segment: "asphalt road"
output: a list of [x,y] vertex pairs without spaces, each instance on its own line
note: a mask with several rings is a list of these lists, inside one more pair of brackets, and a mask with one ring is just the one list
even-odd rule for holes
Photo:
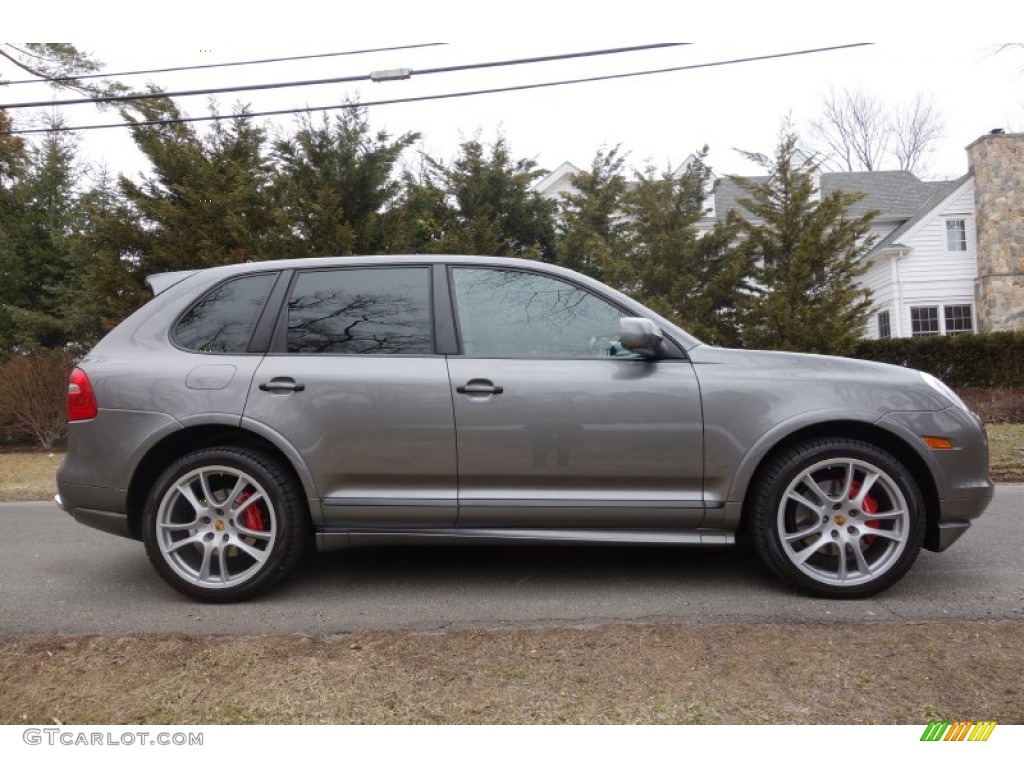
[[49,503],[0,503],[0,634],[181,632],[190,634],[343,633],[356,630],[393,628],[429,631],[465,627],[584,626],[618,622],[670,621],[701,625],[729,622],[870,621],[910,621],[944,619],[1024,619],[1024,486],[1000,486],[988,511],[958,543],[942,554],[923,552],[911,572],[896,587],[870,600],[841,602],[808,598],[781,586],[744,551],[640,548],[441,548],[360,550],[311,556],[293,577],[265,597],[242,604],[211,606],[191,602],[165,586],[150,566],[141,544],[85,528]]

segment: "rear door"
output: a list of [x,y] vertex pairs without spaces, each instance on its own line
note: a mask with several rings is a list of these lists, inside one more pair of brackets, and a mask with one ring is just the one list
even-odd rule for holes
[[388,265],[299,271],[292,281],[272,347],[254,376],[244,416],[276,432],[300,453],[312,475],[322,501],[323,524],[329,527],[450,526],[456,521],[457,503],[453,410],[444,355],[436,354],[431,309],[431,266],[420,265]]
[[458,450],[460,527],[507,526],[554,527],[693,527],[702,522],[703,435],[699,391],[693,367],[681,353],[674,359],[644,360],[618,345],[618,320],[625,313],[612,302],[562,278],[521,269],[452,266],[450,270],[452,295],[462,354],[449,358]]

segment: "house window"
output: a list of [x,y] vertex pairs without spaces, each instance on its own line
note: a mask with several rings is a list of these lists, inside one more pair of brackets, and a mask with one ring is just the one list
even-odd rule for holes
[[965,219],[951,219],[946,221],[947,246],[947,250],[951,252],[963,251],[967,251],[966,230],[966,223]]
[[884,311],[877,314],[878,334],[878,338],[883,339],[890,338],[891,334],[890,315],[889,311]]
[[944,307],[945,331],[947,335],[969,333],[973,333],[972,307],[969,305],[950,305]]
[[911,307],[911,328],[912,336],[931,335],[936,335],[940,334],[938,307],[932,306],[928,307]]

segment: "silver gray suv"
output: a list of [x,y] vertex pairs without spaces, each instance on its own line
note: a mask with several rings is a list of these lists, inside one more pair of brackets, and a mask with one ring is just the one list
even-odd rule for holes
[[142,541],[156,570],[172,587],[197,600],[238,601],[265,591],[295,566],[311,541],[322,551],[366,545],[491,543],[496,544],[730,545],[745,537],[770,569],[785,581],[816,595],[860,598],[885,589],[908,572],[921,547],[941,552],[963,534],[993,496],[983,426],[952,391],[932,377],[914,370],[842,358],[711,348],[624,295],[579,274],[542,263],[497,258],[412,256],[318,259],[254,263],[152,276],[153,299],[104,338],[72,374],[68,390],[69,452],[58,473],[58,504],[81,523]]

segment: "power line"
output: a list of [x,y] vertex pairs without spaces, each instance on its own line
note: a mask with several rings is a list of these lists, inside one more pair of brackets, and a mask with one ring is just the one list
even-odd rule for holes
[[[109,73],[49,78],[36,78],[20,80],[0,81],[0,85],[14,85],[34,83],[74,81],[101,78],[109,78],[133,75],[165,73],[171,72],[242,66],[354,55],[405,50],[447,45],[447,43],[427,43],[400,46],[396,46],[317,54],[217,63]],[[12,45],[12,48],[28,55],[33,55]]]
[[[82,104],[115,103],[162,98],[218,94],[231,92],[264,90],[366,81],[372,79],[372,74],[354,76],[238,86],[143,94],[133,94],[102,97],[88,97],[55,101],[40,101],[0,105],[0,109],[51,107]],[[410,70],[410,74],[425,75],[528,64],[623,53],[683,45],[683,43],[659,43],[654,44],[516,59],[430,68],[414,72]]]
[[22,49],[15,45],[11,43],[4,43],[9,47],[22,54],[22,55],[29,56],[45,61],[46,57],[29,50]]
[[[519,91],[620,79],[762,61],[821,53],[867,46],[872,43],[849,44],[731,59],[698,64],[572,79],[421,96],[358,102],[325,106],[286,109],[243,113],[248,117],[263,117],[357,108],[429,101]],[[202,122],[233,118],[238,115],[212,115],[199,117],[170,118],[119,123],[9,131],[0,135],[16,134],[20,135],[129,127],[147,127],[172,124]]]

